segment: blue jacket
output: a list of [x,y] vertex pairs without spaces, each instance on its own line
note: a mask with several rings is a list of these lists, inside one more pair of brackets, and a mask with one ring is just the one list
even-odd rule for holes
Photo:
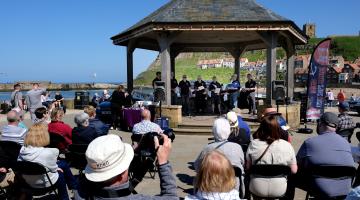
[[90,127],[94,128],[98,136],[100,136],[107,135],[110,127],[102,122],[101,120],[97,119],[89,119],[89,127]]

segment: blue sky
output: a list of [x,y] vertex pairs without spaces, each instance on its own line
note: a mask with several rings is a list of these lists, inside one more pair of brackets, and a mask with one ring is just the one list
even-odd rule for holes
[[[110,37],[120,32],[143,18],[164,4],[167,0],[110,0],[103,1],[99,0],[35,0],[31,1],[23,0],[0,0],[0,82],[11,82],[23,80],[50,80],[54,82],[81,82],[94,81],[93,74],[97,74],[96,81],[101,82],[105,81],[114,82],[125,81],[126,73],[126,65],[125,48],[112,45]],[[330,0],[258,0],[259,3],[281,15],[290,19],[300,26],[309,21],[317,23],[317,35],[322,37],[335,34],[357,35],[360,30],[360,14],[358,10],[360,6],[360,0],[346,0],[340,1]],[[134,56],[135,76],[146,68],[156,56],[158,52],[153,52],[141,50],[136,50]]]

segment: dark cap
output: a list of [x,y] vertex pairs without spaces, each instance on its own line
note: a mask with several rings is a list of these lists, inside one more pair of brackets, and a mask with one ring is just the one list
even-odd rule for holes
[[329,112],[326,112],[321,116],[320,121],[320,122],[325,124],[330,127],[335,128],[338,126],[339,120],[337,115],[333,113]]
[[340,108],[347,111],[348,109],[349,111],[349,104],[346,102],[340,102],[338,106]]

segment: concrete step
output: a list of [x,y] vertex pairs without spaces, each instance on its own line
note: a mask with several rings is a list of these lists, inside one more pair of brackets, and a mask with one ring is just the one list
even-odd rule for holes
[[[212,136],[212,129],[206,128],[201,128],[203,129],[197,128],[198,129],[190,128],[173,128],[175,135],[207,135]],[[251,134],[255,132],[258,129],[256,128],[251,128]]]
[[[212,129],[213,124],[193,124],[183,123],[178,125],[178,128],[183,129]],[[259,127],[259,123],[249,122],[247,122],[251,130],[252,129],[257,129]]]
[[202,128],[203,129],[197,128],[199,129],[185,128],[173,128],[173,130],[176,136],[177,135],[212,135],[212,129]]

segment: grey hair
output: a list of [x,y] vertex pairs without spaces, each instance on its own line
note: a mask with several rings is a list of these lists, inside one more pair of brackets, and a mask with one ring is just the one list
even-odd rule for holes
[[89,119],[89,115],[87,113],[83,112],[82,113],[76,114],[74,120],[75,123],[79,126],[86,126],[86,122],[87,123]]
[[212,131],[216,142],[223,141],[227,140],[229,136],[231,133],[230,125],[228,121],[229,120],[223,119],[225,118],[221,118],[216,120],[215,119]]
[[7,117],[7,121],[10,123],[17,122],[18,120],[18,116],[16,111],[10,111],[9,113],[8,111]]

